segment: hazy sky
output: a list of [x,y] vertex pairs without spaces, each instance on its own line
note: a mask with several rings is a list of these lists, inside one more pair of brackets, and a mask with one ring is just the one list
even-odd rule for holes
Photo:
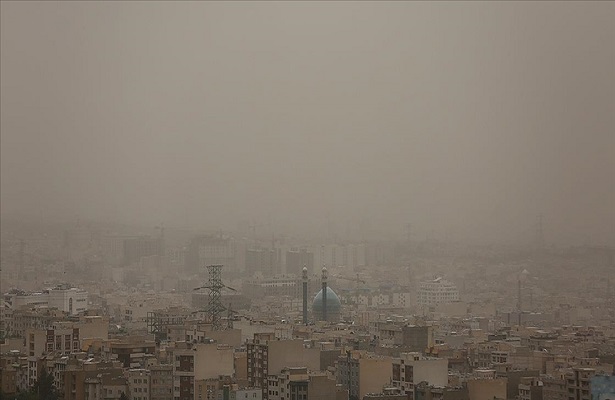
[[363,220],[384,231],[403,232],[403,225],[410,221],[418,235],[428,232],[461,240],[531,240],[537,214],[544,214],[547,242],[615,244],[615,2],[478,2],[474,3],[362,2],[225,2],[1,2],[1,209],[3,217],[16,215],[60,219],[80,218],[204,227],[234,227],[239,220],[272,221],[278,230],[316,231],[329,219],[340,227]]

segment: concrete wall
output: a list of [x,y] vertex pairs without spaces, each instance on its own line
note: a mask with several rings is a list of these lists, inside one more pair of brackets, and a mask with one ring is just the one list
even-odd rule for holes
[[503,378],[498,379],[491,379],[471,380],[467,382],[469,397],[473,400],[482,400],[507,399],[507,379]]
[[361,358],[359,361],[359,399],[369,393],[380,393],[384,385],[388,385],[391,381],[392,377],[392,358]]
[[308,385],[308,400],[336,400],[336,384],[335,380],[330,379],[326,376],[311,376]]
[[414,379],[414,383],[418,383],[425,381],[434,386],[448,386],[448,360],[443,358],[441,359],[435,359],[421,360],[407,364],[414,366],[413,373]]
[[311,349],[304,348],[303,344],[303,340],[275,340],[268,342],[268,370],[269,374],[278,374],[285,367],[306,367],[310,370],[317,371],[320,369],[320,350],[315,348]]
[[105,316],[86,316],[81,319],[79,323],[74,324],[75,329],[79,327],[80,339],[95,338],[104,339],[108,339],[109,317]]
[[241,346],[242,339],[241,337],[242,333],[240,329],[227,329],[229,330],[217,331],[210,331],[206,333],[206,336],[212,339],[221,344],[226,344],[236,348]]
[[217,376],[224,375],[232,376],[234,372],[234,361],[233,348],[229,346],[214,344],[197,344],[196,346],[194,372],[195,380],[219,378]]
[[247,372],[248,365],[247,360],[247,352],[234,352],[234,359],[235,367],[234,365],[235,373],[235,378],[239,381],[247,381],[248,377]]

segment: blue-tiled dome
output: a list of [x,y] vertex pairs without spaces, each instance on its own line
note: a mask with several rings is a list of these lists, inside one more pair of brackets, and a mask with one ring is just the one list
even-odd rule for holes
[[[341,307],[341,302],[339,298],[335,292],[329,287],[327,287],[327,320],[334,319],[339,316],[340,311]],[[313,313],[319,318],[322,316],[323,298],[322,288],[314,298],[312,306]]]

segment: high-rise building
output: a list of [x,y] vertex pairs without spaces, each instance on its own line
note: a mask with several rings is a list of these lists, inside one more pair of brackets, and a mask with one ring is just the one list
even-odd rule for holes
[[164,252],[163,239],[160,237],[153,238],[148,236],[136,236],[138,237],[125,238],[123,242],[123,265],[130,265],[139,262],[142,257],[157,255],[163,256]]
[[223,265],[225,270],[232,271],[237,269],[237,254],[235,243],[232,238],[228,237],[213,235],[198,235],[193,238],[189,244],[185,256],[185,268],[188,273],[199,273],[203,267],[210,265]]
[[245,251],[245,271],[252,276],[255,273],[259,273],[265,276],[273,276],[279,272],[279,261],[276,251],[271,249],[249,249]]
[[303,267],[307,267],[308,271],[312,271],[314,268],[314,254],[304,249],[299,250],[291,250],[286,252],[286,274],[292,274],[296,276],[301,276]]
[[438,304],[449,303],[459,301],[459,292],[455,284],[454,284],[439,277],[438,278],[428,281],[420,283],[417,300],[418,304],[422,306],[434,306]]

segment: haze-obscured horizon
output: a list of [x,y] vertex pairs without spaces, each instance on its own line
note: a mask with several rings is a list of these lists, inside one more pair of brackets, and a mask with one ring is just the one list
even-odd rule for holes
[[520,242],[533,235],[537,215],[543,214],[549,243],[615,244],[615,2],[468,3],[368,2],[227,2],[1,2],[1,211],[2,218],[89,219],[202,227],[235,227],[239,221],[267,221],[280,230],[315,233],[328,224],[378,227],[381,232],[402,232],[408,222],[418,234],[429,232],[463,241]]

